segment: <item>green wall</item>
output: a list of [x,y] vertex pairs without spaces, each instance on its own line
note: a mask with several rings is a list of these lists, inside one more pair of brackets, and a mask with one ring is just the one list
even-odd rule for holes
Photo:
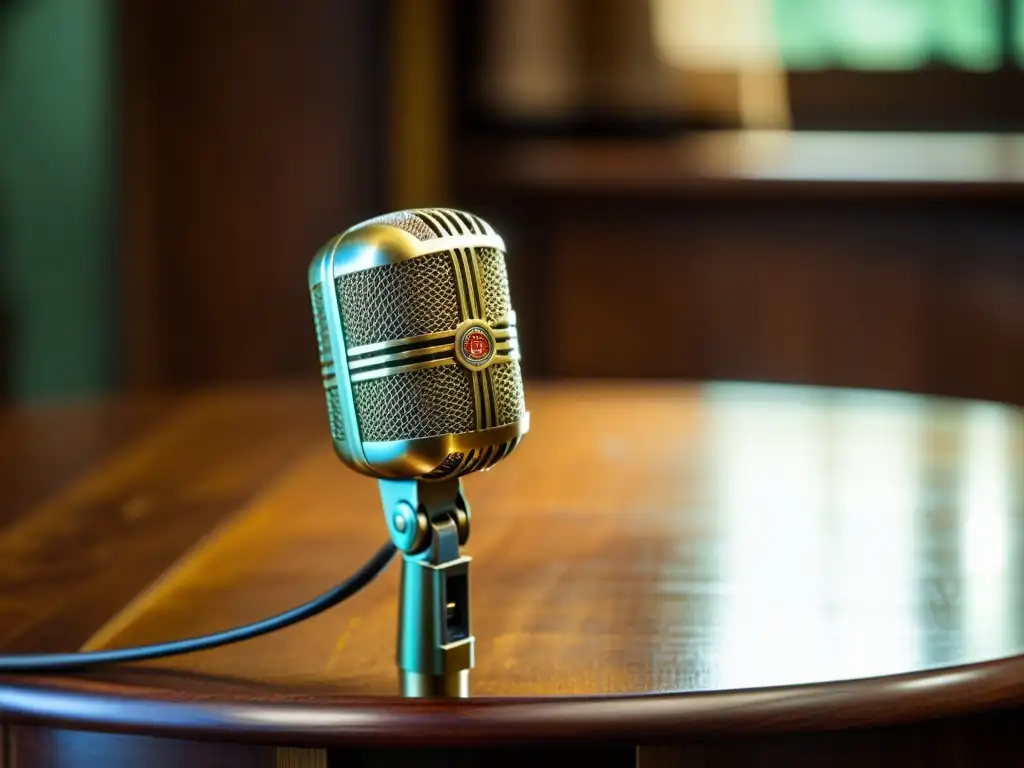
[[16,400],[47,400],[81,396],[104,391],[113,384],[117,293],[114,256],[116,211],[114,33],[115,10],[113,0],[0,0],[0,301],[11,367],[5,385]]

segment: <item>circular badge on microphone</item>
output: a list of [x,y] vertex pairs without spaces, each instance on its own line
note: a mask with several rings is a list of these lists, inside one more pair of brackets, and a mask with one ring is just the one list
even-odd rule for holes
[[496,344],[492,331],[487,324],[479,320],[471,320],[462,324],[457,331],[455,339],[455,357],[464,366],[473,370],[479,370],[485,368],[489,365],[495,354]]

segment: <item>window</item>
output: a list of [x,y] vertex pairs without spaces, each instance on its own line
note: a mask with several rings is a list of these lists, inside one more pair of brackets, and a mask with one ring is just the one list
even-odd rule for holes
[[[936,65],[977,72],[993,71],[1024,50],[1024,0],[1007,3],[997,0],[772,0],[774,25],[784,66],[797,70],[817,70],[830,68],[883,71],[905,71]],[[1004,50],[1004,42],[1010,39],[1017,52]],[[1012,6],[1011,19],[1002,19],[1008,5]],[[1013,37],[1003,34],[1011,24],[1014,30]]]
[[782,66],[787,70],[788,95],[795,128],[867,130],[1013,131],[1024,130],[1024,102],[1011,96],[1024,88],[1024,0],[766,0],[771,3],[772,22]]
[[[788,124],[796,128],[844,130],[940,130],[1000,131],[1024,129],[1024,101],[1008,96],[1024,90],[1024,0],[650,0],[654,42],[660,56],[678,69],[696,71],[740,69],[781,73]],[[768,87],[760,82],[752,87],[758,95]]]

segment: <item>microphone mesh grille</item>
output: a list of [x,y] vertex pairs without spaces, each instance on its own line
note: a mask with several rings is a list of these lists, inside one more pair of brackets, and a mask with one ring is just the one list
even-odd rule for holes
[[461,452],[448,453],[449,454],[435,469],[425,475],[425,477],[433,479],[438,479],[446,477],[456,470],[465,458],[465,454]]
[[460,452],[449,454],[435,469],[423,476],[430,479],[441,479],[488,469],[513,452],[521,440],[520,436],[509,441],[487,447],[480,450],[474,449],[469,451],[468,455]]
[[340,396],[338,386],[334,385],[326,388],[326,393],[328,414],[332,438],[336,441],[341,442],[345,441],[346,437],[342,417],[342,412]]
[[366,224],[377,224],[393,226],[408,232],[421,240],[435,239],[437,235],[421,218],[411,211],[401,211],[380,216],[366,222]]
[[502,253],[492,248],[481,248],[476,251],[484,290],[484,301],[487,321],[493,324],[499,318],[508,314],[511,308],[509,285],[504,257]]
[[311,289],[311,296],[314,312],[315,329],[321,362],[329,364],[331,357],[329,347],[327,343],[328,325],[324,300],[322,283],[317,283]]
[[496,426],[501,426],[515,422],[525,414],[525,399],[519,362],[514,360],[506,363],[497,363],[491,366],[490,370],[496,408]]
[[470,372],[457,364],[443,366],[396,374],[353,384],[353,393],[362,440],[370,442],[413,439],[438,435],[463,433],[475,430],[475,410]]
[[[322,283],[318,283],[311,288],[311,298],[313,306],[316,336],[319,349],[321,366],[331,365],[332,359],[329,341],[328,322],[326,312]],[[326,399],[332,437],[337,441],[345,441],[345,432],[342,420],[340,398],[337,385],[325,386]]]
[[442,252],[339,276],[336,281],[346,343],[349,347],[455,329],[460,321],[457,289],[450,254]]

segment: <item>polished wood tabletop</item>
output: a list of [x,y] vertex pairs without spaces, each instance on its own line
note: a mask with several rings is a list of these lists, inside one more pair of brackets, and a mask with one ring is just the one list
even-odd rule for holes
[[[0,720],[166,735],[232,733],[234,739],[296,743],[467,743],[506,737],[640,739],[822,729],[951,716],[1024,705],[1024,418],[1008,405],[887,393],[759,384],[580,383],[532,383],[526,388],[533,429],[514,456],[464,483],[473,511],[473,629],[478,643],[469,701],[398,699],[394,662],[398,563],[356,597],[319,617],[254,641],[187,656],[66,675],[0,678]],[[57,408],[12,410],[0,415],[4,503],[0,511],[0,650],[7,653],[109,648],[164,641],[251,622],[306,601],[348,575],[387,539],[375,483],[344,468],[332,453],[322,393],[300,387],[215,390],[189,395]]]

